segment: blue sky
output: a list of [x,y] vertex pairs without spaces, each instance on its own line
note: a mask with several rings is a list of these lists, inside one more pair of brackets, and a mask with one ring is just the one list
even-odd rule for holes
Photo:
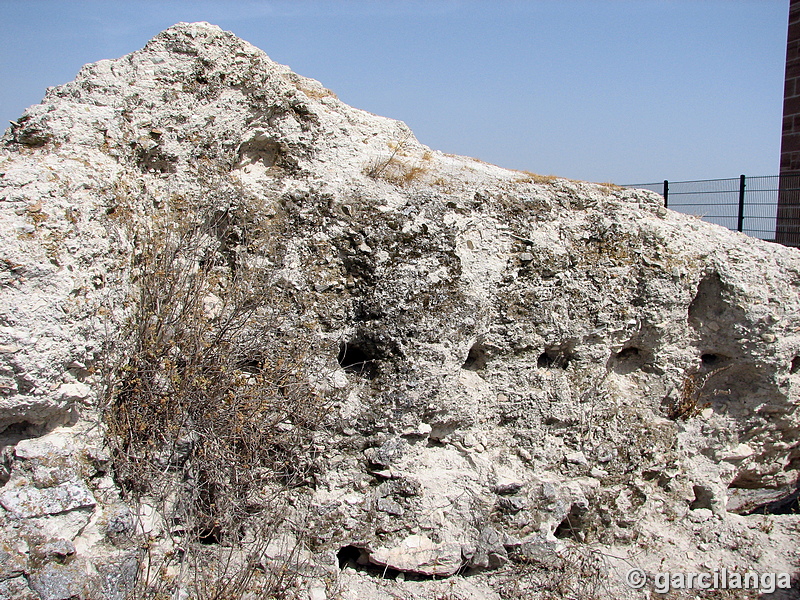
[[632,183],[774,174],[778,173],[788,0],[608,0],[248,1],[98,1],[0,0],[0,119],[4,123],[21,115],[25,107],[40,101],[47,86],[69,82],[84,63],[120,56],[140,48],[155,34],[178,21],[210,21],[265,50],[271,58],[321,82],[352,106],[405,121],[424,144],[448,152],[472,156],[503,166],[578,179]]

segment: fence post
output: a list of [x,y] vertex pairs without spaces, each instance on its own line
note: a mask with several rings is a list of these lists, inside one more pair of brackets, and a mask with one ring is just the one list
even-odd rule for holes
[[745,197],[745,193],[746,179],[744,174],[740,175],[739,198],[738,210],[737,231],[742,233],[743,229],[744,209]]
[[664,180],[663,185],[664,208],[668,207],[668,200],[669,184],[668,180]]

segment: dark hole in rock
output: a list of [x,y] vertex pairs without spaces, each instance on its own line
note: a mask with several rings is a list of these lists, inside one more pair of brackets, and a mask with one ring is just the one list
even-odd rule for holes
[[176,169],[177,157],[161,151],[160,147],[156,147],[148,149],[137,147],[136,154],[136,159],[138,167],[146,172],[153,171],[159,173],[175,173]]
[[29,122],[29,117],[22,116],[16,123],[12,123],[12,130],[14,134],[15,141],[25,146],[32,148],[36,148],[44,146],[50,139],[51,135],[42,129],[37,125]]
[[256,374],[262,370],[263,366],[263,361],[256,359],[242,359],[236,363],[237,368],[244,372]]
[[710,489],[704,486],[698,485],[694,485],[693,490],[695,497],[690,506],[692,510],[701,508],[710,509],[712,508],[713,495]]
[[561,539],[572,539],[579,542],[585,541],[585,533],[583,530],[585,526],[584,520],[587,510],[573,504],[570,511],[556,529],[554,533],[555,537]]
[[630,346],[622,349],[614,355],[607,363],[607,368],[619,374],[626,375],[638,370],[643,369],[651,355],[645,351],[635,346]]
[[0,447],[0,486],[5,485],[9,480],[13,469],[14,457],[14,447],[10,445]]
[[25,376],[16,376],[15,379],[19,395],[20,394],[28,394],[35,389],[36,385],[32,382],[27,380]]
[[360,566],[359,562],[362,558],[363,550],[352,545],[348,545],[339,549],[337,553],[338,564],[340,569],[343,569],[348,566],[356,570]]
[[464,369],[474,371],[482,370],[484,368],[490,357],[486,348],[480,343],[475,343],[470,349],[467,357],[462,367]]
[[566,352],[557,348],[551,348],[546,350],[537,358],[537,366],[544,369],[555,368],[567,369],[572,357]]
[[[797,455],[790,456],[788,462],[784,466],[784,471],[796,471],[800,470],[800,453],[796,454]],[[800,485],[800,478],[798,481],[798,485]]]
[[671,484],[671,479],[667,476],[660,470],[647,470],[642,472],[642,476],[645,481],[654,481],[663,489],[670,491],[671,489],[670,482]]
[[711,353],[705,353],[701,355],[701,361],[704,366],[713,366],[718,364],[722,359],[719,355]]
[[383,312],[378,308],[373,308],[362,305],[355,308],[354,320],[358,322],[362,322],[377,321],[383,318],[384,316]]
[[751,515],[755,514],[786,515],[796,515],[800,514],[800,486],[795,491],[785,496],[758,506],[745,514]]
[[218,526],[214,526],[209,528],[198,531],[197,536],[198,541],[202,544],[210,545],[213,544],[219,544],[221,540],[221,530]]
[[281,157],[281,148],[279,144],[263,134],[256,136],[249,141],[242,144],[240,148],[240,161],[239,166],[243,166],[250,165],[261,162],[266,167],[270,167],[276,165]]
[[[381,579],[395,580],[401,572],[395,569],[374,564],[369,561],[369,556],[367,551],[352,545],[341,547],[337,554],[338,564],[340,569],[348,568],[365,573],[370,576]],[[404,573],[404,578],[411,580],[427,580],[434,578],[412,573]]]
[[790,369],[790,373],[794,374],[800,370],[800,356],[795,356],[792,360]]
[[37,424],[26,421],[8,424],[4,429],[0,430],[0,446],[10,445],[12,446],[23,440],[44,435],[50,429],[42,424]]
[[800,484],[778,488],[764,488],[752,475],[738,476],[729,486],[727,509],[730,512],[742,515],[767,514],[781,515],[790,514],[800,514]]
[[640,353],[638,348],[634,347],[629,347],[623,349],[616,354],[616,358],[619,360],[626,360],[638,357]]
[[564,419],[552,416],[546,416],[543,422],[546,426],[559,428],[560,429],[568,429],[574,427],[578,424],[578,421],[570,418]]
[[342,369],[349,373],[357,374],[367,379],[374,379],[377,373],[377,366],[375,362],[375,356],[362,347],[353,343],[342,342],[340,345],[337,360]]
[[688,309],[688,316],[690,324],[696,328],[701,328],[705,325],[720,318],[726,311],[728,306],[724,298],[727,290],[718,273],[714,272],[703,278],[699,283],[697,292]]

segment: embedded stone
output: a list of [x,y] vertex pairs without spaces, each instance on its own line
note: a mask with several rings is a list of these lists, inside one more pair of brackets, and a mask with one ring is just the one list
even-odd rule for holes
[[460,568],[462,560],[461,553],[461,545],[454,542],[435,543],[429,538],[422,534],[414,534],[405,538],[397,545],[387,548],[380,548],[370,553],[369,558],[372,563],[403,571],[417,573],[430,576],[449,576],[453,574]]
[[0,493],[0,504],[17,518],[27,518],[58,514],[81,508],[93,508],[97,502],[88,487],[81,481],[74,481],[65,483],[52,487],[40,489],[30,486],[24,486],[5,488]]

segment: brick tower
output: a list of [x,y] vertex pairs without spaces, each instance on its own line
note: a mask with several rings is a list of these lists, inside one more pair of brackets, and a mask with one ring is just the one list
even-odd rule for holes
[[779,195],[776,228],[776,242],[795,247],[800,246],[800,0],[790,0],[788,27],[781,150]]

